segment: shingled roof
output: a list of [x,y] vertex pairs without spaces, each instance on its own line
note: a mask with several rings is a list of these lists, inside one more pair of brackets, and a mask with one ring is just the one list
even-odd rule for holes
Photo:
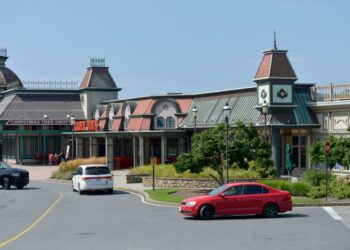
[[12,119],[29,120],[43,119],[43,115],[46,114],[49,119],[63,120],[67,118],[67,114],[74,115],[77,120],[85,119],[85,117],[80,101],[79,95],[72,93],[53,93],[49,94],[25,93],[14,93],[3,98],[0,104],[0,120],[10,120]]
[[81,83],[79,88],[82,89],[88,88],[111,89],[117,89],[116,83],[114,81],[108,69],[110,68],[104,66],[105,60],[103,59],[98,59],[92,58],[90,61],[90,67],[88,68],[86,73]]
[[297,80],[297,77],[286,54],[287,54],[287,50],[278,50],[276,46],[272,50],[264,51],[264,55],[254,79],[256,81],[264,79],[275,78],[279,78]]

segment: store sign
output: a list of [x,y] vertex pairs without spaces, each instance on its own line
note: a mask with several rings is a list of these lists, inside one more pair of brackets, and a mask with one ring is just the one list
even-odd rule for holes
[[66,118],[65,120],[8,120],[6,124],[7,125],[11,126],[22,125],[70,125],[70,120],[69,122]]
[[74,131],[78,132],[81,131],[98,131],[98,120],[90,120],[86,121],[76,121],[74,128]]

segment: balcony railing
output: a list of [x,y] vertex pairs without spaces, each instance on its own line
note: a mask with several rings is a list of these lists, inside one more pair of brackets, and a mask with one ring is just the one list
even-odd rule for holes
[[25,88],[34,89],[77,89],[79,85],[78,86],[78,81],[23,81],[23,84]]
[[329,101],[346,100],[350,100],[350,83],[340,84],[332,84],[332,83],[326,86],[317,86],[316,89],[316,97],[317,101]]

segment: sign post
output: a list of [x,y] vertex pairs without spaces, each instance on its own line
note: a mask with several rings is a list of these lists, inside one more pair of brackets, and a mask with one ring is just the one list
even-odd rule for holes
[[328,158],[330,153],[331,147],[330,143],[328,140],[325,144],[324,151],[325,149],[326,161],[326,204],[328,200],[328,181],[329,183],[328,178],[328,168],[329,162]]

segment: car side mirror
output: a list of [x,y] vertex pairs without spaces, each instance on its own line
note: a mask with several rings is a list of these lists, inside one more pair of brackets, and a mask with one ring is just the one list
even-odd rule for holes
[[220,193],[219,196],[221,197],[225,197],[225,194],[224,193]]

